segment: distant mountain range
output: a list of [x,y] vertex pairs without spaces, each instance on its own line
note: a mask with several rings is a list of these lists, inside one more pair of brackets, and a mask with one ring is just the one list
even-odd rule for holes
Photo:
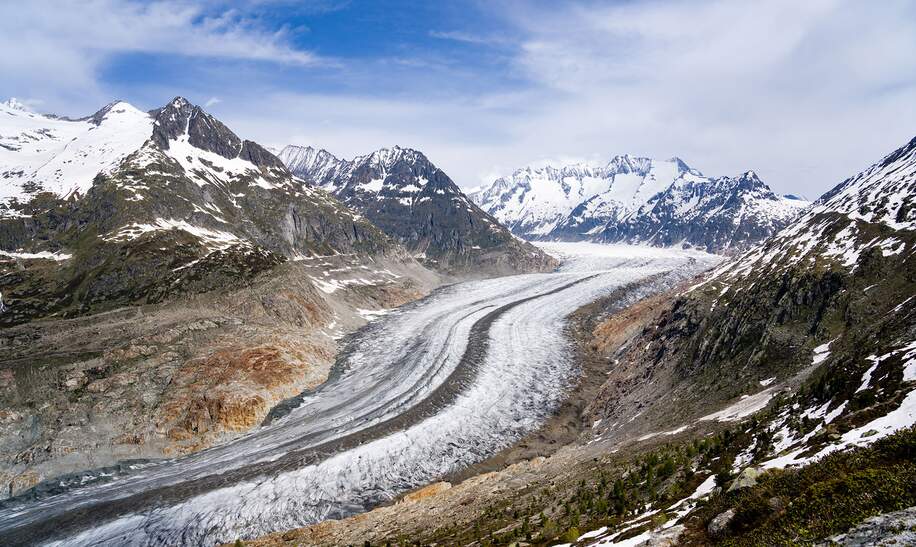
[[794,196],[777,196],[751,171],[732,177],[711,178],[688,166],[680,159],[661,160],[625,155],[612,158],[607,164],[599,165],[585,163],[557,166],[529,167],[516,170],[511,176],[499,178],[470,195],[473,200],[519,236],[535,240],[581,240],[643,244],[659,246],[690,246],[718,253],[743,249],[772,235],[798,215],[809,203]]
[[278,156],[296,176],[327,191],[393,237],[419,258],[446,272],[471,271],[501,273],[550,269],[555,263],[531,245],[515,237],[495,219],[469,200],[453,181],[421,152],[395,146],[349,160],[338,159],[327,151],[310,147],[286,146]]

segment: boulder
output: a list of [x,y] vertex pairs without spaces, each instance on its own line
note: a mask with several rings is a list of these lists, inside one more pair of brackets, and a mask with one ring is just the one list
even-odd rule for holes
[[761,471],[755,468],[749,467],[741,472],[736,479],[732,482],[727,491],[732,493],[732,491],[754,486],[757,482],[757,478],[761,475]]
[[731,522],[735,516],[736,512],[735,509],[730,509],[714,517],[708,526],[707,530],[710,536],[717,537],[723,535]]

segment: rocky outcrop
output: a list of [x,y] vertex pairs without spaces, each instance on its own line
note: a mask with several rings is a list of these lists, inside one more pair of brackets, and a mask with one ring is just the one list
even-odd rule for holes
[[873,517],[845,533],[830,538],[830,542],[818,543],[818,547],[834,546],[851,547],[909,545],[916,544],[916,507],[911,507],[903,510],[892,512]]

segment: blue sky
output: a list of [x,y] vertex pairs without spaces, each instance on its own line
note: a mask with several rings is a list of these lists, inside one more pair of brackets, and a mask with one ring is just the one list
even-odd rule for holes
[[394,144],[419,148],[463,186],[472,186],[523,165],[545,161],[603,160],[622,152],[661,158],[677,156],[709,175],[735,174],[753,168],[776,190],[814,197],[916,136],[916,3],[899,0],[872,3],[840,0],[744,2],[713,0],[680,1],[546,2],[515,0],[496,2],[294,1],[165,1],[104,0],[28,2],[0,0],[0,95],[21,98],[37,110],[72,115],[88,114],[116,97],[152,109],[179,94],[205,106],[243,136],[277,148],[287,143],[319,145],[344,158]]

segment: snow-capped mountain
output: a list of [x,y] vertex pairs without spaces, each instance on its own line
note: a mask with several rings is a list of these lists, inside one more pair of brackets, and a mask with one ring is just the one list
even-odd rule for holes
[[471,194],[473,200],[519,235],[531,239],[562,240],[585,240],[638,243],[657,245],[687,245],[714,251],[743,248],[772,234],[797,215],[808,203],[797,198],[775,195],[752,171],[736,177],[709,178],[677,158],[662,161],[626,155],[614,157],[604,165],[583,163],[561,166],[525,167]]
[[500,272],[552,269],[554,261],[531,245],[517,239],[495,219],[469,200],[452,180],[419,151],[397,147],[379,150],[352,160],[341,160],[326,151],[308,147],[288,146],[278,155],[294,174],[328,191],[345,204],[359,212],[418,256],[429,261],[441,270],[466,272],[481,268]]
[[76,193],[85,194],[97,174],[108,172],[115,167],[129,154],[139,149],[152,133],[154,120],[150,115],[123,101],[113,102],[91,116],[76,120],[40,115],[31,111],[14,99],[0,104],[0,181],[0,204],[15,200],[21,203],[29,200],[31,195],[45,190],[64,197]]
[[749,276],[776,275],[794,266],[821,269],[836,266],[853,271],[891,257],[902,261],[911,255],[916,238],[916,137],[908,143],[857,175],[846,180],[822,196],[793,223],[768,240],[720,268],[712,277],[725,279]]
[[183,291],[200,291],[240,281],[291,258],[347,252],[376,253],[398,252],[396,244],[373,225],[321,191],[294,177],[278,158],[256,143],[239,138],[226,126],[199,107],[180,97],[147,114],[123,102],[113,103],[92,116],[78,120],[38,115],[9,102],[0,113],[0,134],[4,135],[0,167],[3,200],[0,204],[0,290],[15,312],[4,314],[0,320],[15,322],[77,306],[80,311],[143,299],[152,302]]

